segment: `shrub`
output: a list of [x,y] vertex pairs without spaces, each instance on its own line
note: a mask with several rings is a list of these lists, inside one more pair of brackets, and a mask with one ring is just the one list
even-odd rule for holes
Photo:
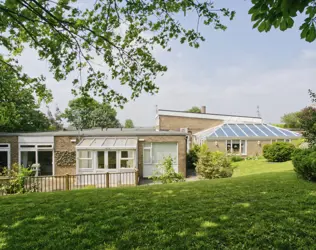
[[208,179],[223,178],[231,177],[233,173],[233,168],[230,161],[225,155],[224,153],[220,152],[209,152],[208,148],[206,144],[203,144],[198,155],[198,161],[196,165],[196,172],[201,176]]
[[173,160],[170,156],[165,158],[164,158],[163,162],[160,164],[156,166],[156,170],[154,172],[153,176],[149,177],[149,179],[151,179],[155,181],[156,182],[160,182],[164,184],[169,183],[177,182],[181,182],[185,181],[184,178],[184,176],[180,173],[176,173],[173,167]]
[[296,149],[293,154],[292,160],[294,167],[294,169],[298,176],[306,180],[315,182],[316,180],[316,150],[315,148],[313,149]]
[[236,155],[234,155],[230,157],[230,160],[233,162],[237,162],[244,161],[244,158],[240,156]]
[[270,145],[265,145],[263,148],[263,155],[268,161],[273,162],[283,162],[287,161],[291,159],[291,156],[295,149],[295,147],[293,144],[285,142],[276,142]]
[[200,145],[194,144],[187,155],[187,168],[190,169],[195,169],[197,161],[198,161],[198,153],[200,152],[200,148],[202,147],[198,146]]
[[32,175],[32,171],[17,164],[13,164],[11,169],[4,168],[3,175],[8,176],[9,180],[1,185],[0,188],[5,194],[11,194],[22,193],[34,191],[36,190],[35,184],[28,188],[30,189],[25,188],[24,181],[25,181],[25,177]]

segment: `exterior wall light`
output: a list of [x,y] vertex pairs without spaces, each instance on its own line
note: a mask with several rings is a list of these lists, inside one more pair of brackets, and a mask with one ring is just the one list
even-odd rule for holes
[[218,146],[218,141],[215,141],[215,146]]
[[261,145],[261,141],[258,141],[258,145],[260,146]]

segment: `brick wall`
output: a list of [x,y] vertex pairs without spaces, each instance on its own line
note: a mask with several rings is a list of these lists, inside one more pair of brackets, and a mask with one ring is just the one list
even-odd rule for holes
[[174,130],[179,131],[181,127],[182,128],[189,128],[189,131],[193,132],[194,133],[213,127],[217,126],[223,123],[223,121],[221,120],[208,119],[194,118],[181,117],[160,115],[159,118],[159,126],[160,130]]
[[215,145],[215,141],[208,141],[206,142],[210,151],[213,152],[218,151],[226,153],[226,141],[220,140],[222,141],[217,141],[217,145]]
[[7,136],[3,137],[0,137],[0,143],[6,143],[10,144],[11,152],[10,156],[11,164],[18,163],[18,136]]
[[248,140],[247,143],[247,155],[250,156],[254,156],[261,155],[263,154],[262,149],[263,151],[263,146],[267,144],[271,144],[271,140],[263,140],[265,141],[259,140],[261,145],[258,145],[258,140]]
[[[55,174],[55,175],[76,174],[76,145],[78,142],[76,137],[62,136],[56,136],[54,139],[54,148],[55,146],[54,152]],[[71,140],[76,140],[76,143],[71,142]]]
[[173,142],[178,143],[178,167],[179,173],[182,173],[185,177],[186,175],[186,137],[184,136],[145,136],[143,137],[139,137],[139,139],[144,139],[144,141],[139,141],[138,144],[138,163],[139,175],[142,176],[143,174],[143,147],[144,143],[157,142]]

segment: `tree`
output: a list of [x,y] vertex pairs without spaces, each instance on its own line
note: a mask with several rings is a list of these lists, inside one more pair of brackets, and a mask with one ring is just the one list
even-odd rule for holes
[[[41,100],[35,100],[34,95],[35,93],[32,87],[33,79],[25,77],[24,82],[15,77],[17,76],[11,72],[6,65],[0,65],[0,131],[5,132],[27,132],[44,131],[49,128],[49,121],[45,114],[40,111],[39,108]],[[51,99],[51,93],[43,90],[40,95],[47,100]],[[26,80],[29,84],[25,84]]]
[[125,122],[125,128],[134,128],[134,125],[132,120],[131,119],[127,119]]
[[[186,43],[191,47],[198,48],[201,41],[205,40],[199,30],[200,25],[212,26],[216,29],[224,30],[227,28],[219,21],[222,16],[232,19],[236,13],[225,8],[217,9],[212,1],[189,1],[185,0],[173,1],[165,1],[135,0],[131,1],[105,0],[91,1],[86,5],[81,5],[75,0],[26,0],[10,1],[0,0],[0,14],[1,24],[0,49],[9,53],[0,53],[0,65],[8,65],[8,70],[23,82],[23,74],[19,74],[17,56],[22,55],[25,45],[37,51],[39,58],[48,62],[55,79],[58,81],[67,79],[72,72],[76,71],[78,76],[73,80],[74,88],[73,92],[87,93],[91,91],[96,95],[102,96],[107,101],[121,106],[130,98],[121,94],[108,86],[107,79],[118,80],[120,84],[130,86],[132,99],[137,98],[143,91],[154,94],[159,90],[154,81],[158,76],[162,75],[167,71],[167,67],[159,63],[152,54],[154,47],[159,46],[167,51],[171,50],[171,40],[179,40],[181,44]],[[196,16],[197,24],[192,28],[186,26],[178,19],[189,14]],[[34,86],[41,90],[42,86],[39,81],[35,81]],[[93,59],[101,61],[101,66],[97,67]]]
[[61,130],[63,129],[62,116],[61,112],[58,106],[56,106],[55,114],[53,115],[49,108],[50,107],[46,107],[48,108],[47,112],[47,116],[49,120],[50,124],[50,130]]
[[62,115],[63,118],[67,119],[67,123],[68,122],[78,130],[87,129],[92,128],[94,124],[91,118],[92,113],[95,109],[99,107],[99,103],[97,101],[92,98],[88,96],[83,96],[69,101],[68,108],[67,107]]
[[313,146],[315,146],[316,144],[316,108],[311,106],[303,109],[299,114],[300,121],[301,127],[304,130],[303,135],[308,143]]
[[294,19],[298,14],[302,14],[305,18],[303,23],[301,24],[299,28],[301,32],[301,38],[309,42],[313,42],[316,38],[315,16],[316,14],[315,1],[313,0],[252,0],[253,6],[249,11],[249,14],[251,14],[251,19],[254,23],[253,27],[258,29],[260,33],[261,32],[269,32],[272,26],[276,29],[283,31],[293,27],[294,23]]
[[187,112],[196,113],[201,113],[201,111],[199,107],[195,106],[194,105],[191,109],[187,110]]
[[116,118],[117,113],[109,104],[96,102],[96,100],[88,96],[83,96],[70,101],[67,108],[62,115],[62,117],[67,119],[68,122],[78,130],[87,129],[94,127],[108,128],[113,127],[120,127],[120,123]]
[[101,127],[102,131],[105,128],[117,128],[121,126],[119,121],[118,121],[116,117],[117,113],[110,105],[106,104],[102,103],[104,104],[99,104],[99,105],[91,114],[91,119],[95,127]]
[[301,127],[299,115],[300,112],[294,112],[292,113],[284,114],[281,118],[281,122],[285,124],[284,127],[289,128],[299,128]]

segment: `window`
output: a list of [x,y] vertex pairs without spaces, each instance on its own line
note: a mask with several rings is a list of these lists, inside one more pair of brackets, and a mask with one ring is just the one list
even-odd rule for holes
[[115,151],[108,151],[108,169],[116,169],[117,167],[117,160],[116,156],[117,152]]
[[246,155],[247,153],[247,149],[246,151],[247,146],[246,145],[246,141],[244,140],[227,140],[226,143],[226,149],[228,154],[237,154]]
[[238,140],[233,140],[232,143],[232,153],[235,154],[239,154],[240,152],[240,141]]
[[177,143],[153,143],[151,144],[149,143],[144,144],[143,159],[144,164],[156,164],[160,163],[167,157],[171,156],[175,164],[179,163],[178,162],[178,156]]
[[121,163],[120,167],[123,168],[133,168],[134,166],[134,151],[121,151],[121,156],[120,165]]
[[79,168],[90,168],[88,169],[92,168],[92,152],[90,151],[79,151]]
[[35,148],[35,145],[20,145],[21,148]]
[[22,165],[26,168],[30,168],[32,165],[36,163],[36,152],[34,151],[22,151],[21,154],[21,161]]
[[104,151],[98,151],[97,154],[97,162],[98,160],[97,164],[97,168],[99,169],[103,169],[105,168],[105,164],[104,153],[105,155]]

